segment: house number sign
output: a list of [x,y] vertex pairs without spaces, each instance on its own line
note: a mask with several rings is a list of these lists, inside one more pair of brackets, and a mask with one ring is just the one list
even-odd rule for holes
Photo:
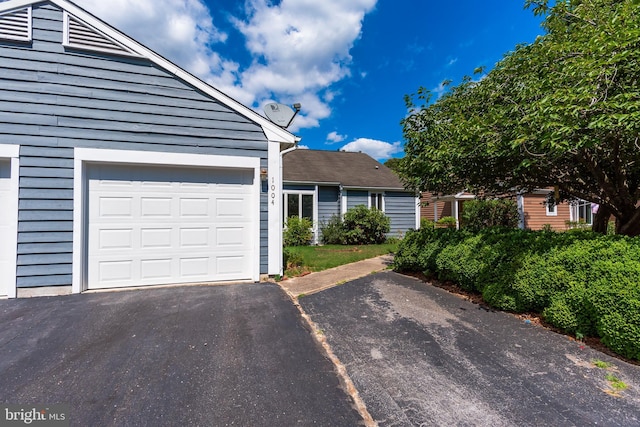
[[276,190],[275,179],[273,176],[271,180],[270,192],[271,204],[275,206]]

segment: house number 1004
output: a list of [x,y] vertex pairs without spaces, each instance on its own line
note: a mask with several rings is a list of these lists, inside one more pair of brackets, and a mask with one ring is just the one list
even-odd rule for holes
[[273,205],[275,205],[276,191],[275,179],[276,178],[272,177],[272,183],[270,188],[271,192],[270,191],[271,203]]

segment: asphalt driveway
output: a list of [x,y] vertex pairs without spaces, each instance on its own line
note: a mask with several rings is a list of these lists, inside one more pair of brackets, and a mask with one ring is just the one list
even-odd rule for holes
[[361,418],[352,407],[351,400],[341,389],[333,366],[321,353],[301,321],[299,313],[282,290],[272,283],[211,287],[184,287],[0,301],[0,402],[16,404],[68,404],[71,425],[88,426],[124,425],[291,426],[351,426],[360,424]]
[[[382,426],[590,426],[640,426],[640,366],[627,364],[553,332],[508,314],[492,311],[413,278],[384,271],[300,299],[300,304],[325,335],[334,352],[344,365],[374,419]],[[629,387],[625,391],[614,392],[606,375],[615,376]],[[608,369],[595,367],[594,360],[611,363]]]

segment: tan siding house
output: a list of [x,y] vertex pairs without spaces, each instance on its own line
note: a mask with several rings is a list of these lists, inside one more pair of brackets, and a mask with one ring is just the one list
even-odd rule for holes
[[[520,227],[524,229],[541,230],[548,224],[554,231],[563,231],[569,228],[568,222],[582,222],[588,225],[592,224],[592,204],[588,202],[581,202],[575,205],[563,202],[555,206],[548,206],[545,202],[547,195],[552,189],[541,189],[533,192],[516,196],[520,218]],[[446,216],[455,217],[460,227],[464,206],[464,202],[476,198],[471,193],[461,192],[454,195],[436,196],[428,192],[423,192],[421,198],[421,217],[434,221]]]

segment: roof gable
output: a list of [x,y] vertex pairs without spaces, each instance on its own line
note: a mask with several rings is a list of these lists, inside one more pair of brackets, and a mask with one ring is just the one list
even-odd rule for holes
[[405,190],[403,184],[394,172],[365,153],[357,152],[329,151],[300,149],[283,154],[283,181],[288,182],[326,184],[342,185],[343,187],[360,188]]
[[228,107],[261,126],[268,140],[288,144],[294,144],[297,140],[296,136],[271,122],[256,112],[204,82],[150,49],[126,35],[70,1],[66,0],[49,0],[45,2],[36,0],[9,0],[0,3],[0,14],[40,3],[52,3],[67,13],[75,23],[94,30],[96,34],[104,35],[103,43],[106,39],[111,42],[111,48],[118,46],[125,53],[132,55],[144,57],[156,65],[203,92]]

